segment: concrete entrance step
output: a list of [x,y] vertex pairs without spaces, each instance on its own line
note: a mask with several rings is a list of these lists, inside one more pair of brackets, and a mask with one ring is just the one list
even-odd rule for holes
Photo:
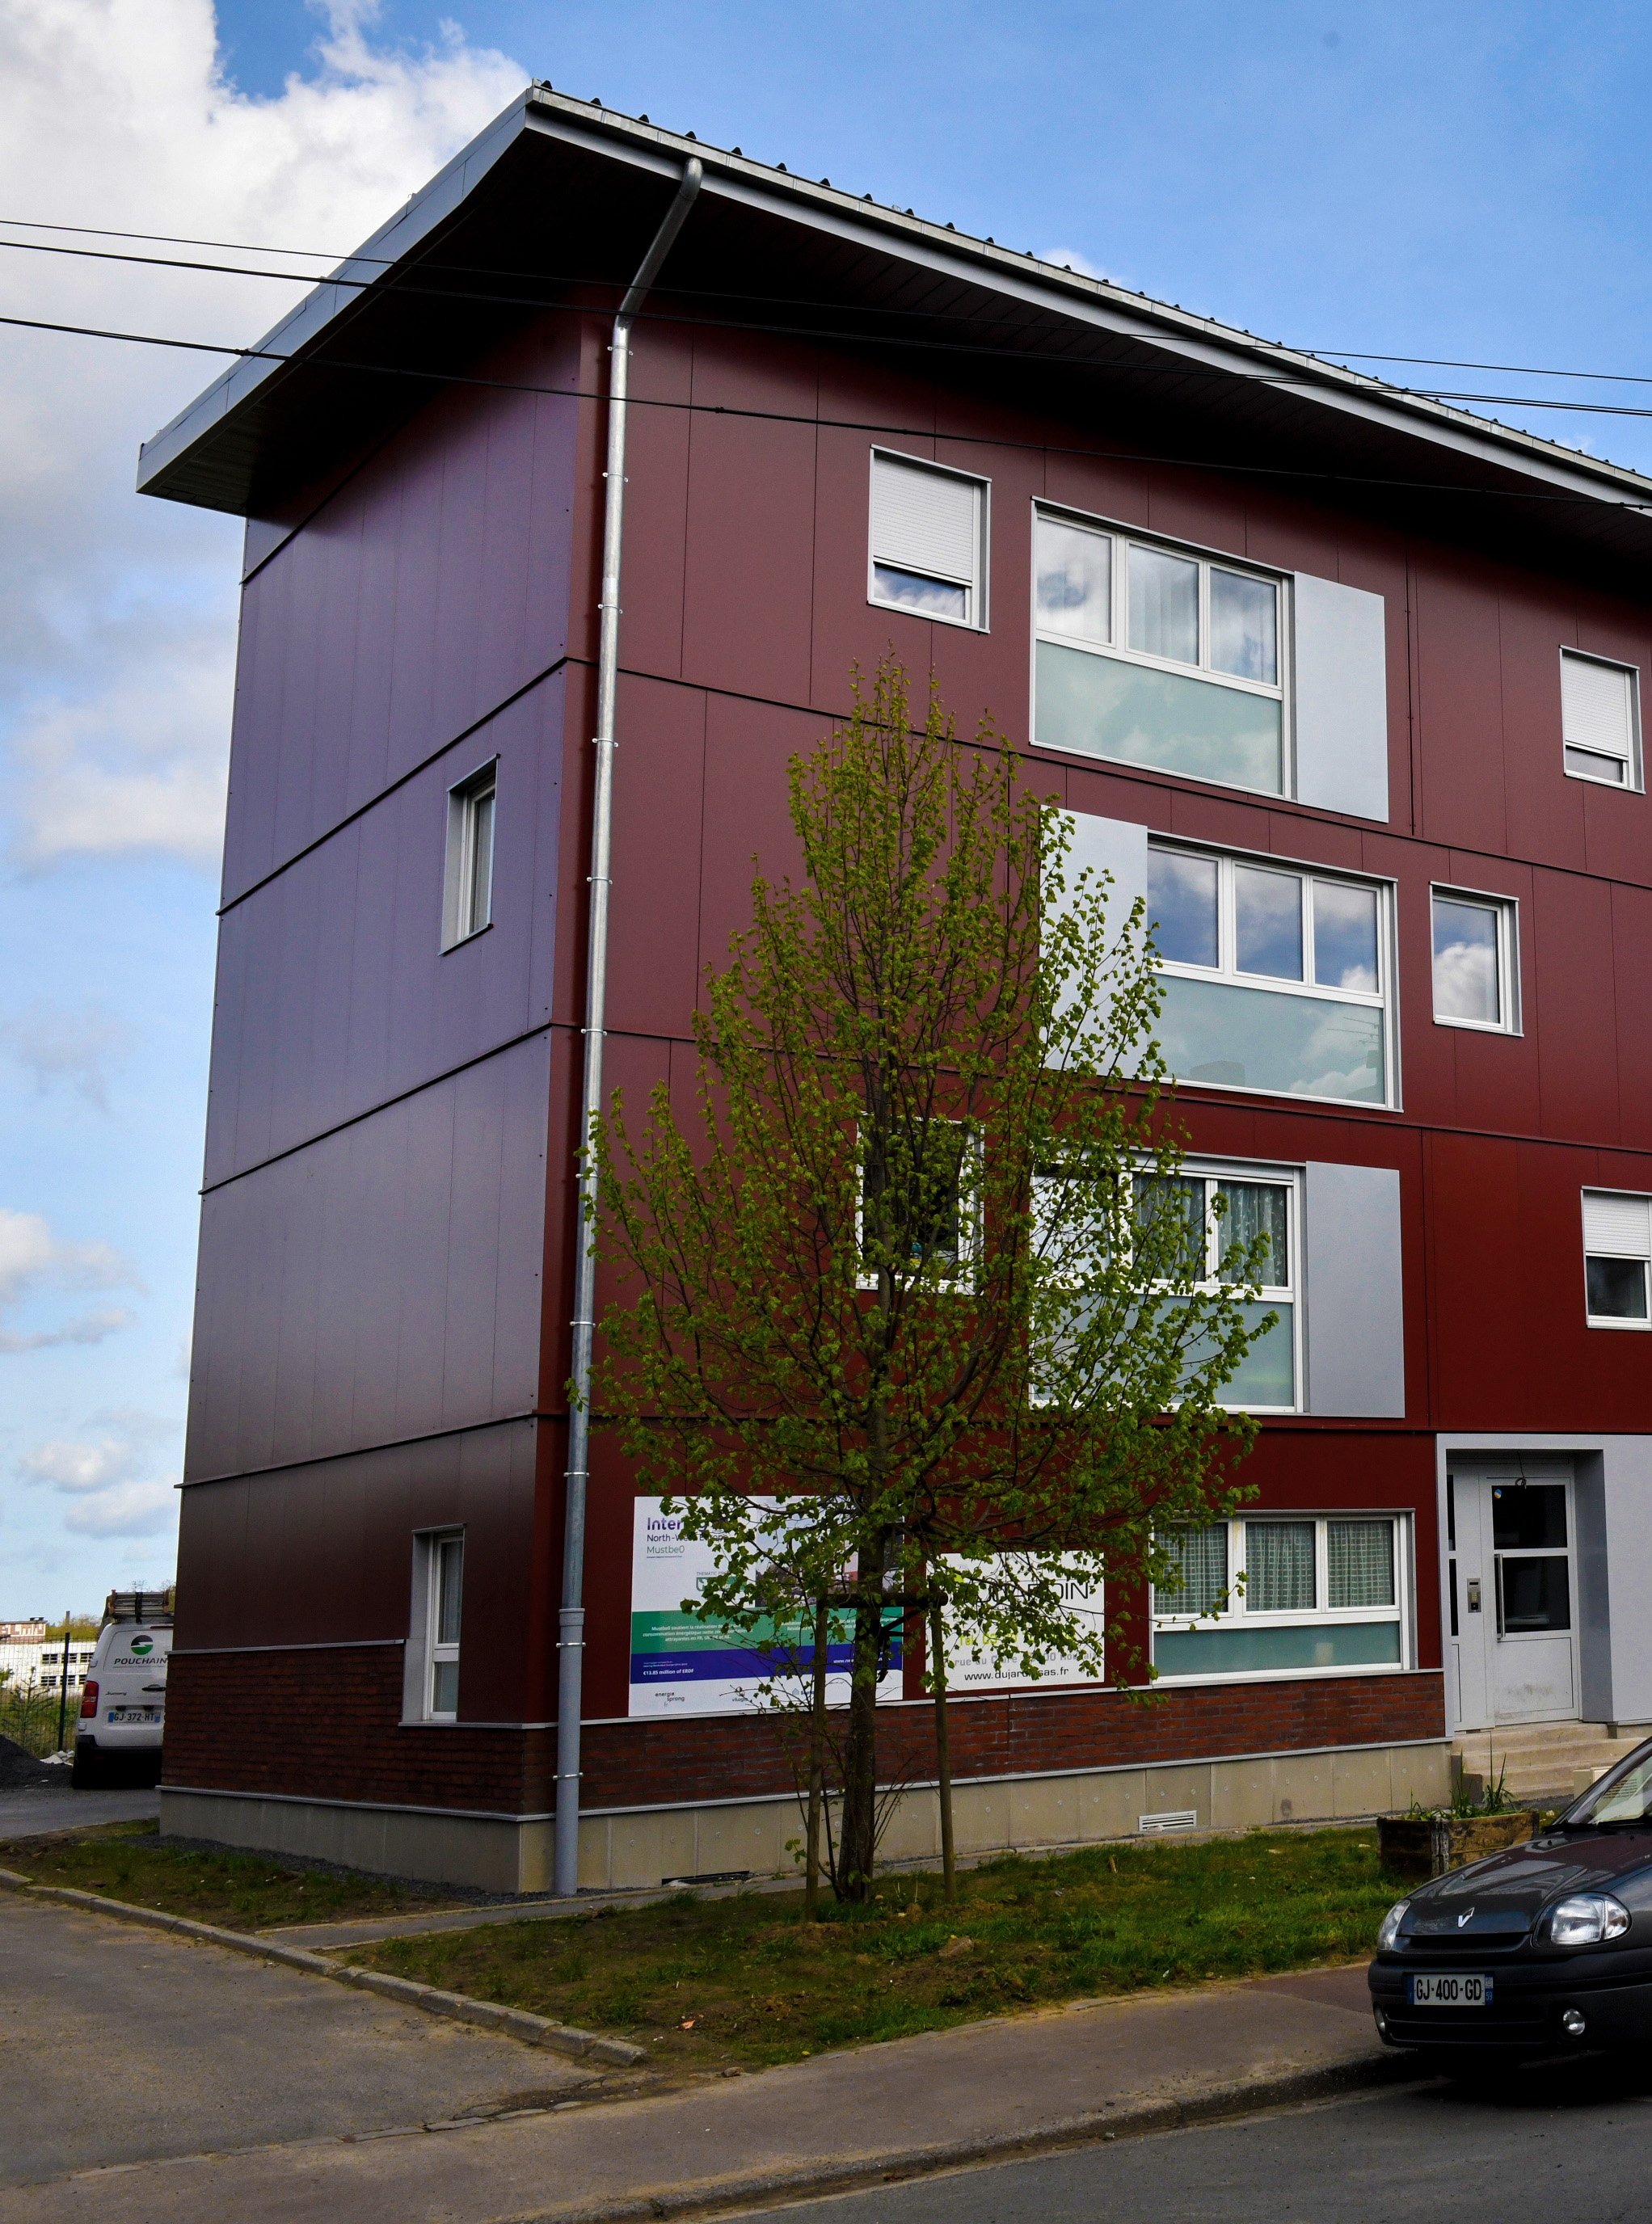
[[1461,1733],[1453,1742],[1453,1760],[1472,1792],[1502,1778],[1506,1791],[1517,1800],[1547,1804],[1574,1798],[1605,1770],[1624,1758],[1643,1734],[1639,1726],[1572,1721],[1510,1725]]

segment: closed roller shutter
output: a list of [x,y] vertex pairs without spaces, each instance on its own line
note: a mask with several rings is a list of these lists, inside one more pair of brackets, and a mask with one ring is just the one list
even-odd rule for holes
[[1599,1254],[1611,1254],[1644,1259],[1652,1257],[1652,1200],[1643,1196],[1587,1191],[1583,1193],[1584,1240],[1586,1252]]
[[922,575],[940,578],[973,587],[978,584],[980,547],[980,483],[880,454],[873,456],[871,530],[873,561]]
[[1627,668],[1562,652],[1562,678],[1564,739],[1567,744],[1628,761],[1632,757],[1634,733],[1632,674]]

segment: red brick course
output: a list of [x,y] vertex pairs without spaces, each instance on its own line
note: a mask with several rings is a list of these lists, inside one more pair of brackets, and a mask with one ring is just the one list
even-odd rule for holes
[[[401,1724],[401,1648],[339,1646],[255,1653],[174,1653],[170,1671],[165,1780],[171,1785],[388,1804],[542,1814],[553,1806],[554,1731]],[[1186,1688],[1142,1703],[1116,1692],[1016,1693],[953,1703],[953,1774],[960,1779],[1444,1737],[1443,1679],[1438,1671]],[[793,1777],[775,1727],[746,1717],[591,1723],[585,1732],[583,1800],[589,1810],[686,1804],[788,1791]],[[927,1704],[907,1704],[883,1715],[880,1742],[883,1772],[890,1781],[934,1776],[932,1718]]]

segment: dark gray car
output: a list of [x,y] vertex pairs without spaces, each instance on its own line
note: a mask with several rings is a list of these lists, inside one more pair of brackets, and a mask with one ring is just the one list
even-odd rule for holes
[[1479,2050],[1641,2045],[1652,2042],[1652,1740],[1598,1781],[1540,1837],[1420,1886],[1385,1917],[1368,1979],[1379,2034],[1386,2044],[1448,2057]]

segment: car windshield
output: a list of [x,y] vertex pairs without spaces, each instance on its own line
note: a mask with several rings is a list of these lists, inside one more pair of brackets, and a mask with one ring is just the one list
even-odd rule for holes
[[1652,1741],[1637,1748],[1625,1761],[1600,1779],[1560,1819],[1565,1827],[1640,1824],[1652,1817]]

